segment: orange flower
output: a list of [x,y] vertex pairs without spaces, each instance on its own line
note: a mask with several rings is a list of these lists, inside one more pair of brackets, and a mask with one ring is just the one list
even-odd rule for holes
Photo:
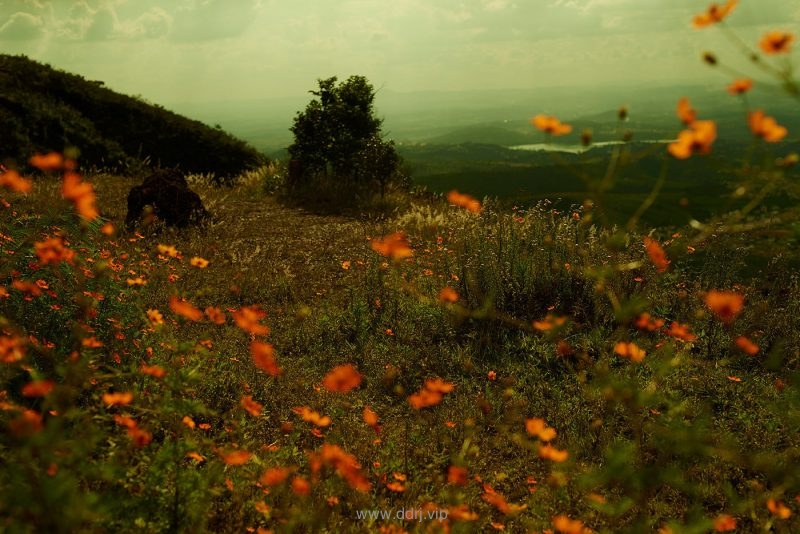
[[350,486],[354,489],[361,492],[366,492],[370,490],[371,485],[367,478],[360,471],[361,467],[356,458],[346,452],[340,447],[336,445],[324,443],[319,452],[310,453],[309,456],[312,473],[316,476],[323,465],[328,465],[335,469],[340,476],[345,479]]
[[323,380],[323,385],[328,391],[346,393],[357,387],[361,382],[362,376],[352,364],[344,364],[336,367],[329,372]]
[[190,458],[200,463],[204,462],[206,458],[202,456],[202,455],[195,451],[191,451],[186,453],[186,457]]
[[259,479],[259,481],[262,485],[269,486],[276,486],[284,482],[288,478],[291,473],[291,469],[284,467],[274,467],[266,470]]
[[41,265],[57,264],[65,260],[72,265],[75,254],[73,250],[68,248],[61,237],[52,237],[40,242],[35,242],[34,245],[35,252]]
[[351,262],[346,260],[344,261],[343,261],[341,265],[342,269],[347,270],[349,270],[351,266]]
[[186,300],[180,299],[176,296],[172,295],[169,302],[170,309],[175,313],[195,322],[201,321],[203,318],[203,313]]
[[379,420],[377,413],[368,406],[365,406],[363,410],[363,419],[366,424],[378,432],[379,428],[378,422]]
[[190,265],[197,267],[202,269],[207,267],[209,263],[209,261],[201,257],[195,256],[190,259]]
[[665,272],[671,262],[667,259],[665,251],[657,241],[648,236],[644,236],[643,241],[647,254],[659,273]]
[[542,114],[539,114],[531,119],[531,124],[540,130],[548,134],[558,136],[564,135],[570,133],[572,130],[572,126],[562,123],[555,117]]
[[291,483],[291,487],[294,494],[301,496],[306,496],[310,494],[311,490],[311,485],[307,479],[303,477],[294,477]]
[[165,255],[170,257],[177,258],[180,254],[174,246],[160,244],[156,246],[159,254]]
[[779,31],[771,31],[763,36],[759,43],[760,48],[766,53],[769,54],[788,53],[792,44],[795,40],[795,36],[789,32]]
[[709,7],[706,12],[696,15],[693,19],[693,26],[696,28],[703,28],[723,21],[723,19],[731,13],[738,3],[738,0],[727,0],[725,4],[721,6],[713,2]]
[[62,154],[55,152],[51,152],[46,154],[36,154],[30,157],[29,160],[30,165],[44,171],[58,171],[63,169],[65,161]]
[[480,496],[484,501],[498,509],[502,513],[507,515],[516,513],[526,509],[528,505],[520,505],[508,503],[503,495],[495,490],[490,484],[483,484],[484,493]]
[[481,203],[476,199],[466,194],[461,193],[456,190],[451,190],[446,197],[449,203],[463,208],[473,213],[481,213]]
[[263,405],[253,400],[252,396],[242,396],[240,403],[241,407],[248,413],[253,416],[256,417],[260,416],[263,408]]
[[670,327],[666,332],[666,334],[677,339],[687,342],[691,342],[696,340],[697,336],[691,333],[688,325],[682,325],[676,321],[673,321],[670,326]]
[[299,415],[303,420],[321,428],[325,428],[331,424],[331,418],[328,416],[323,416],[317,412],[310,409],[310,407],[302,406],[293,408],[293,412]]
[[26,437],[34,435],[43,429],[42,416],[34,410],[26,409],[15,419],[9,421],[8,426],[11,433],[17,437]]
[[678,101],[676,111],[678,118],[686,125],[690,125],[695,121],[697,117],[697,113],[695,109],[691,107],[688,97],[681,97]]
[[43,397],[49,394],[55,388],[55,383],[51,380],[35,380],[24,385],[21,391],[22,395],[26,397]]
[[568,451],[562,450],[557,449],[548,443],[539,447],[538,453],[540,458],[546,459],[555,462],[560,463],[565,461],[568,457]]
[[127,279],[127,285],[132,286],[139,286],[139,287],[147,285],[147,281],[140,277],[138,277],[134,279],[130,278]]
[[372,239],[371,242],[372,249],[383,256],[391,257],[395,262],[413,256],[413,251],[410,246],[408,239],[403,232],[396,232],[381,239]]
[[543,320],[539,321],[535,321],[532,323],[534,328],[540,331],[548,331],[559,328],[565,324],[568,318],[564,316],[557,317],[552,314],[548,314]]
[[30,180],[23,178],[14,170],[7,170],[4,172],[0,173],[0,187],[4,187],[12,191],[27,194],[32,189],[32,183]]
[[252,454],[244,450],[234,450],[230,452],[225,452],[219,451],[218,453],[225,464],[233,466],[238,466],[247,463],[252,456]]
[[661,328],[666,322],[662,319],[656,319],[651,317],[649,313],[645,312],[638,317],[634,323],[634,326],[638,329],[653,332]]
[[724,532],[733,531],[736,529],[737,523],[735,519],[731,516],[723,513],[717,516],[713,521],[714,532]]
[[208,307],[204,310],[206,315],[212,323],[219,325],[225,324],[226,320],[225,314],[220,308],[214,307]]
[[413,408],[418,410],[424,408],[436,405],[440,403],[443,397],[441,393],[428,390],[424,388],[419,391],[409,396],[408,401]]
[[152,441],[153,438],[152,433],[144,429],[137,427],[132,427],[127,429],[128,434],[132,441],[135,446],[140,448],[149,445]]
[[710,152],[712,144],[716,138],[716,122],[708,120],[698,120],[693,122],[689,125],[689,129],[684,130],[679,133],[678,140],[668,145],[668,152],[678,159],[686,159],[695,153],[706,154]]
[[753,85],[753,80],[746,78],[741,78],[743,79],[738,79],[731,83],[727,88],[728,92],[733,95],[740,95],[747,92],[751,89]]
[[261,319],[267,316],[267,313],[256,306],[244,307],[237,311],[232,312],[233,317],[237,325],[244,331],[254,335],[267,335],[270,331],[268,326],[258,323]]
[[94,192],[93,187],[90,183],[82,181],[80,175],[74,172],[66,172],[63,177],[62,184],[62,196],[72,202],[75,206],[79,214],[85,219],[92,220],[98,217],[99,213],[95,204],[96,198]]
[[766,142],[778,142],[787,135],[788,131],[785,127],[777,124],[776,120],[772,117],[766,116],[762,110],[758,109],[748,114],[748,124],[753,134],[764,139]]
[[637,363],[642,361],[646,355],[646,352],[634,343],[618,342],[614,349],[615,353],[622,357],[628,358]]
[[738,348],[743,352],[751,356],[755,356],[760,350],[759,346],[751,341],[751,340],[744,336],[740,336],[735,339],[735,343]]
[[274,347],[269,343],[265,343],[257,341],[253,341],[250,346],[250,350],[252,358],[256,366],[266,372],[271,376],[279,376],[282,372],[277,363],[274,356]]
[[424,388],[428,390],[444,394],[451,392],[455,388],[454,384],[447,382],[440,378],[436,377],[436,378],[427,379],[424,384]]
[[391,482],[386,484],[386,487],[390,490],[395,492],[400,493],[404,492],[406,489],[405,485],[399,482]]
[[497,375],[496,371],[492,370],[490,370],[487,374],[487,379],[488,377],[489,381],[495,381],[497,377]]
[[163,325],[163,316],[158,310],[154,309],[148,309],[146,313],[148,319],[153,326]]
[[191,417],[187,415],[182,418],[182,423],[190,429],[194,429],[196,427],[196,423],[195,422]]
[[458,301],[459,296],[457,292],[449,286],[444,286],[440,291],[438,297],[439,302],[446,303],[454,303]]
[[166,374],[166,370],[161,367],[157,365],[150,366],[146,365],[141,365],[140,371],[144,374],[158,378],[163,378]]
[[455,485],[466,486],[468,482],[468,473],[466,468],[454,465],[450,465],[448,468],[447,483]]
[[557,515],[552,518],[552,524],[557,531],[563,534],[588,534],[593,531],[584,525],[579,519],[572,519],[565,515]]
[[719,319],[728,324],[742,311],[744,303],[744,296],[734,292],[730,292],[711,290],[704,297],[705,303]]
[[551,427],[548,427],[544,419],[538,418],[532,418],[530,419],[526,419],[525,423],[526,431],[530,434],[538,437],[541,441],[548,442],[554,440],[557,434],[556,430]]
[[781,519],[787,519],[792,516],[792,511],[781,501],[777,501],[771,498],[766,503],[768,509],[770,513]]
[[103,403],[109,406],[120,406],[127,405],[131,403],[133,399],[133,393],[129,392],[117,392],[113,393],[109,393],[103,394],[102,399]]

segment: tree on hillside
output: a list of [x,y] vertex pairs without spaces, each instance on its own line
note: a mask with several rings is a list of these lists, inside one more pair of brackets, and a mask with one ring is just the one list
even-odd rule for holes
[[375,95],[373,87],[364,76],[352,76],[345,81],[337,84],[337,77],[318,80],[319,90],[311,92],[315,97],[302,112],[298,112],[291,130],[294,135],[294,142],[288,149],[291,158],[299,163],[299,170],[290,177],[290,187],[294,188],[320,181],[327,185],[344,185],[355,186],[352,191],[375,182],[380,185],[382,194],[398,168],[400,160],[393,143],[381,139],[381,120],[375,116],[373,104]]

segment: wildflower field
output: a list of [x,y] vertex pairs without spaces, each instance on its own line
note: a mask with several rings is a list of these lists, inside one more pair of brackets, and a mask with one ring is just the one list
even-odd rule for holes
[[[10,532],[561,532],[798,532],[800,526],[800,275],[797,270],[798,209],[761,209],[768,193],[798,197],[798,157],[781,143],[790,135],[768,111],[748,108],[749,77],[731,82],[729,98],[742,98],[754,145],[719,194],[745,201],[738,210],[680,228],[641,228],[639,217],[656,202],[668,172],[654,178],[652,191],[622,227],[604,221],[603,202],[617,168],[633,155],[625,144],[613,152],[606,175],[586,178],[586,202],[562,213],[545,203],[508,210],[455,191],[438,200],[411,198],[391,217],[326,217],[281,204],[268,186],[284,173],[277,165],[241,176],[231,188],[215,188],[197,176],[189,178],[215,219],[208,227],[176,230],[153,225],[129,233],[120,229],[131,179],[80,170],[80,159],[55,152],[31,156],[32,174],[7,168],[0,175],[0,530]],[[679,172],[683,159],[714,156],[717,124],[692,106],[689,94],[676,102],[676,140],[660,149],[671,172]],[[788,61],[793,35],[774,31],[754,46],[754,66],[792,97],[800,95]],[[732,0],[694,17],[697,27],[720,25],[736,6]],[[530,120],[547,138],[579,128],[543,114]],[[747,263],[755,257],[768,260],[755,277]],[[725,68],[709,53],[706,62]]]

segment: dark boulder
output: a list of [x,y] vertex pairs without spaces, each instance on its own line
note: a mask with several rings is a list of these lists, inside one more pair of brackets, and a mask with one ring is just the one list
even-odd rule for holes
[[140,217],[146,205],[150,205],[156,216],[169,226],[184,227],[190,225],[201,224],[211,217],[203,205],[199,196],[189,188],[185,178],[181,173],[173,170],[162,170],[149,175],[142,184],[131,189],[127,199],[128,209],[125,222],[127,228],[132,229]]

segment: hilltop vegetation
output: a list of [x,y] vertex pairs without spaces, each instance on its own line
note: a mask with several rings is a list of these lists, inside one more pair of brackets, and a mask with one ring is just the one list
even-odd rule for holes
[[24,165],[30,155],[38,152],[61,151],[71,147],[79,147],[82,165],[125,173],[137,169],[143,164],[164,167],[178,167],[185,172],[212,173],[221,179],[261,165],[265,160],[264,156],[244,142],[219,129],[213,128],[139,99],[117,93],[103,86],[102,82],[88,80],[33,61],[24,56],[0,55],[0,145],[3,158]]

